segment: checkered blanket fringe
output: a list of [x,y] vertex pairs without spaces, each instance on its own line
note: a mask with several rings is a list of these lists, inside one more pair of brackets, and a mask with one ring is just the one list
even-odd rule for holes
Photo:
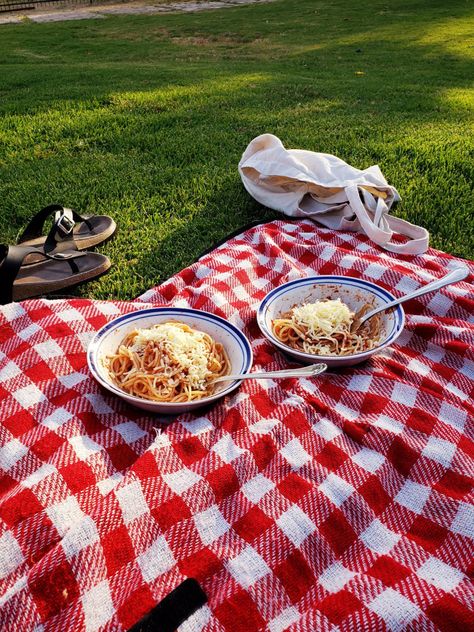
[[114,316],[150,305],[188,306],[217,313],[244,330],[253,343],[256,370],[288,367],[290,361],[263,338],[255,322],[255,308],[268,291],[285,281],[315,273],[359,276],[399,293],[407,292],[461,264],[456,258],[433,250],[412,259],[377,250],[364,236],[321,229],[308,221],[275,221],[246,231],[132,303],[83,300],[34,300],[0,308],[0,463],[3,475],[0,490],[0,629],[9,632],[125,631],[187,577],[197,578],[209,600],[179,628],[181,632],[217,632],[363,630],[472,630],[474,509],[472,504],[473,442],[473,286],[466,281],[408,303],[406,328],[394,347],[384,350],[365,365],[326,374],[313,380],[249,381],[214,407],[178,417],[167,424],[130,407],[100,389],[88,373],[84,350],[95,331]]

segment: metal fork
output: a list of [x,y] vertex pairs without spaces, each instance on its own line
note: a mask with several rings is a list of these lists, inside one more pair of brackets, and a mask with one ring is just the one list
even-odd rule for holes
[[362,310],[357,313],[351,326],[351,333],[355,332],[368,320],[377,314],[412,299],[437,290],[447,285],[461,281],[467,277],[469,273],[468,268],[457,268],[445,276],[430,283],[409,294],[403,296],[393,301],[378,307],[368,312],[364,315],[358,316]]
[[297,369],[288,369],[275,371],[225,375],[218,377],[211,382],[214,383],[233,380],[254,379],[284,378],[295,377],[313,377],[323,372],[327,369],[327,365],[323,363],[301,367]]

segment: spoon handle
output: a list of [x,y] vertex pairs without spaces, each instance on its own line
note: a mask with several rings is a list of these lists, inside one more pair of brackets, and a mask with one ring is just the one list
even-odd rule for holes
[[258,372],[242,374],[224,375],[213,380],[213,383],[232,380],[255,379],[287,378],[290,377],[309,377],[317,375],[325,371],[328,368],[326,364],[321,363],[302,367],[297,369],[288,369],[276,371],[264,372]]
[[468,268],[457,268],[443,277],[423,286],[416,290],[384,305],[380,306],[364,315],[361,320],[361,323],[369,319],[378,313],[412,299],[437,290],[447,285],[461,281],[467,277],[469,273]]

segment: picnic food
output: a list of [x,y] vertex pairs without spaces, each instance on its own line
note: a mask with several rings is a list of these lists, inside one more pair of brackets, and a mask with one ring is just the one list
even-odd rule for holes
[[380,320],[376,316],[366,323],[361,329],[352,334],[350,330],[355,314],[351,312],[348,306],[338,298],[334,300],[322,300],[293,307],[289,312],[283,314],[272,322],[273,333],[282,342],[296,350],[317,355],[342,356],[363,352],[372,349],[378,343],[380,334]]
[[125,337],[114,355],[106,356],[105,363],[113,382],[126,392],[135,396],[159,402],[183,402],[201,399],[214,393],[213,379],[229,373],[230,365],[226,352],[222,344],[218,343],[209,335],[180,322],[164,322],[148,328],[136,329]]

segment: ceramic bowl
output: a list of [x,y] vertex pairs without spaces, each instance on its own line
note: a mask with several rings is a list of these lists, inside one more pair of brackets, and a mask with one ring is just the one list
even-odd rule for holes
[[402,331],[405,323],[405,315],[401,306],[381,314],[381,331],[380,344],[371,350],[347,356],[324,356],[297,351],[283,343],[275,336],[272,330],[272,321],[295,306],[324,299],[339,299],[347,304],[351,311],[356,312],[365,304],[370,304],[374,308],[396,299],[391,293],[376,284],[357,278],[342,276],[334,276],[328,275],[303,278],[291,281],[272,290],[262,301],[258,309],[257,320],[262,333],[275,345],[297,360],[307,363],[325,362],[329,367],[348,366],[355,365],[366,360],[386,347],[394,343]]
[[104,364],[105,356],[115,353],[120,343],[127,334],[137,328],[147,328],[166,321],[179,321],[208,334],[216,341],[223,345],[229,357],[232,374],[249,372],[252,365],[252,350],[249,342],[242,332],[232,324],[220,317],[210,313],[194,309],[158,307],[146,309],[121,316],[113,320],[100,329],[89,344],[87,355],[88,366],[95,379],[106,389],[136,407],[159,414],[180,414],[210,404],[237,388],[241,381],[224,382],[219,385],[217,392],[210,396],[189,402],[177,403],[155,402],[128,394],[113,383]]

